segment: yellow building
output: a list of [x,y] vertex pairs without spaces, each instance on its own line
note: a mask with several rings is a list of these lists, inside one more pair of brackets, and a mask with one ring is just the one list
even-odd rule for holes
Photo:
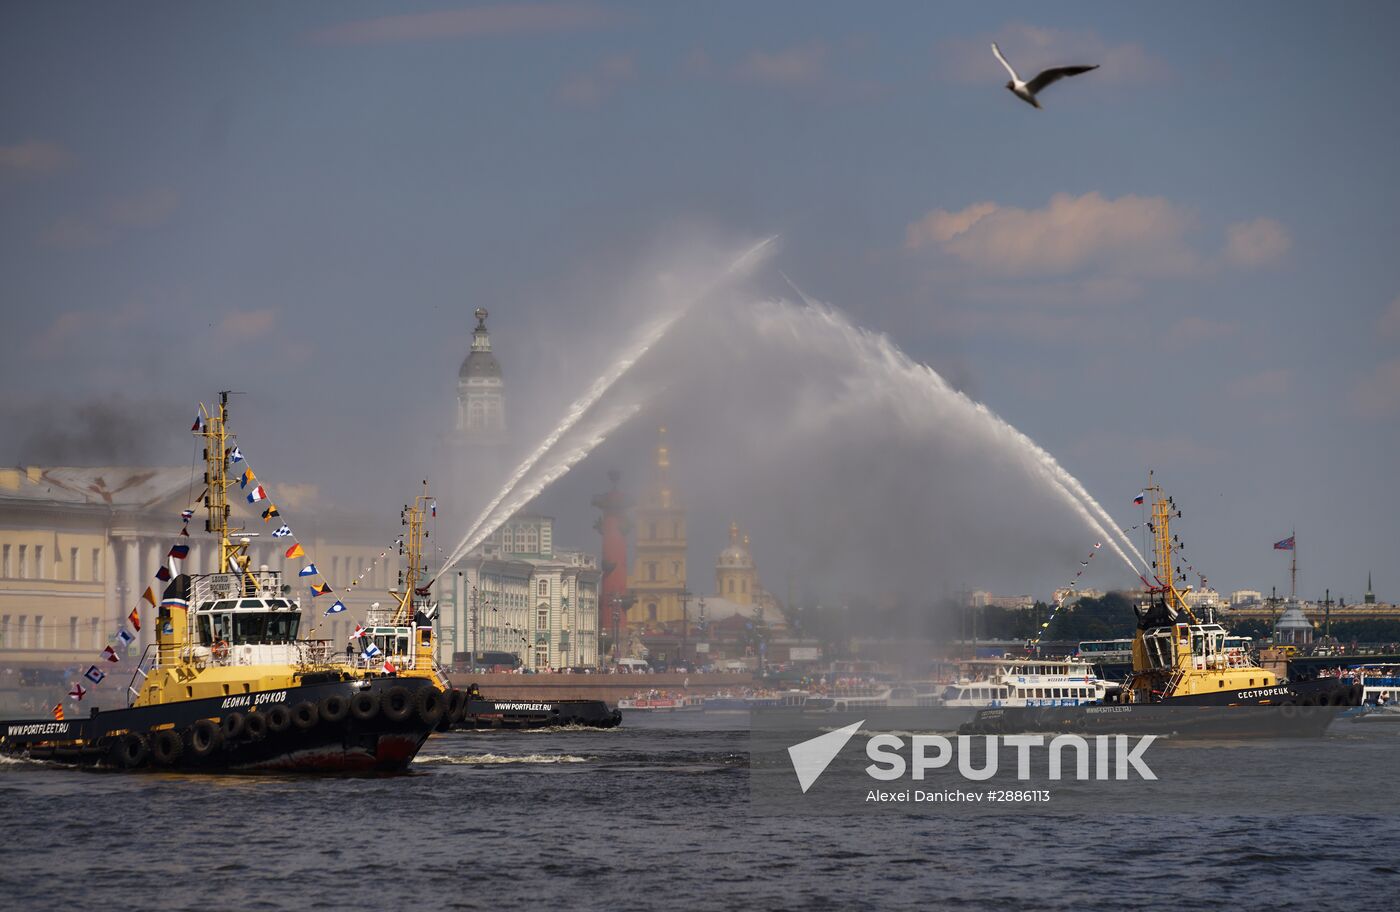
[[626,616],[630,625],[652,625],[679,622],[682,618],[681,596],[686,587],[686,517],[672,487],[669,452],[664,426],[660,429],[656,457],[655,481],[640,500],[633,514],[636,535],[633,571],[628,580],[628,590],[635,603]]
[[716,566],[716,594],[729,601],[742,606],[754,605],[759,591],[756,568],[750,550],[749,535],[744,535],[741,541],[738,523],[731,522],[729,529],[729,545],[720,553]]

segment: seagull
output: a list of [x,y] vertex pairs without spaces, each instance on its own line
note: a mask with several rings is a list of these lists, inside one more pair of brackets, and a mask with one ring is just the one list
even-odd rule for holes
[[993,42],[991,46],[996,57],[1011,75],[1011,80],[1004,86],[1019,98],[1036,108],[1042,108],[1035,95],[1043,89],[1064,77],[1078,75],[1098,68],[1098,65],[1057,67],[1044,70],[1029,81],[1023,81],[1002,54],[997,44]]

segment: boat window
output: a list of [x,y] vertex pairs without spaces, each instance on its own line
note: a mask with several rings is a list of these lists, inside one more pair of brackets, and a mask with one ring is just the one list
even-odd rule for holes
[[294,614],[258,614],[239,614],[234,616],[234,643],[241,644],[247,643],[268,644],[286,643],[295,640],[299,625],[299,617]]
[[199,616],[199,634],[201,644],[205,646],[212,646],[214,641],[212,635],[212,627],[211,618],[207,615]]
[[255,599],[244,599],[239,602],[239,608],[259,608],[263,607],[263,603],[259,600]]
[[222,600],[215,603],[212,610],[217,611],[226,611],[232,608],[234,604],[234,602],[227,600]]

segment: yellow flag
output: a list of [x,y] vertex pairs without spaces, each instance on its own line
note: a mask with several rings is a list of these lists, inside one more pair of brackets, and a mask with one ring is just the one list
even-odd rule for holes
[[286,556],[288,559],[298,557],[305,555],[305,551],[299,543],[294,543],[286,552]]
[[148,586],[142,596],[151,604],[152,608],[157,606],[157,600],[152,588]]

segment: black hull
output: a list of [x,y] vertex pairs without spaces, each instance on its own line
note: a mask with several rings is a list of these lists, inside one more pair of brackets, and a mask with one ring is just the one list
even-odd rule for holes
[[1320,737],[1335,718],[1347,708],[1361,703],[1358,688],[1329,679],[1242,690],[1185,696],[1148,704],[1094,704],[1077,706],[1009,707],[980,710],[972,721],[959,728],[962,734],[1004,734],[1028,732],[1143,735],[1152,734],[1215,739],[1297,737]]
[[613,728],[620,724],[622,717],[620,710],[610,709],[602,700],[501,700],[467,699],[461,720],[449,723],[449,728],[463,730],[490,730],[503,729],[514,730],[569,726],[600,728]]
[[[68,720],[0,720],[0,754],[86,767],[201,772],[270,771],[388,773],[404,771],[438,723],[445,699],[430,700],[419,691],[434,684],[425,679],[387,677],[364,680],[332,680],[269,691],[99,712],[84,718]],[[426,721],[420,704],[435,704]],[[305,704],[318,708],[314,714],[305,709]]]

